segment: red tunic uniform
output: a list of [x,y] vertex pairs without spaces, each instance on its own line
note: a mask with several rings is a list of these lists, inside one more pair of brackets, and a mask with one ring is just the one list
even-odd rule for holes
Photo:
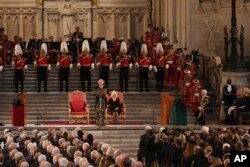
[[88,56],[82,56],[78,59],[80,59],[80,65],[86,67],[90,67],[93,62],[93,61],[92,57]]
[[23,58],[17,59],[17,57],[14,61],[15,67],[15,69],[23,69],[25,65],[25,61],[26,62]]
[[58,61],[60,65],[60,67],[69,67],[72,62],[71,57],[62,55],[60,57],[59,55]]
[[8,44],[8,40],[7,36],[3,35],[1,36],[0,37],[0,54],[2,61],[2,65],[4,66],[7,62],[7,55],[8,53],[7,48]]
[[175,84],[174,79],[175,63],[174,61],[175,57],[175,55],[173,54],[168,54],[166,57],[166,64],[169,66],[166,72],[166,82],[167,80],[166,86],[169,87],[174,87],[174,82]]
[[202,86],[199,80],[197,79],[193,79],[191,84],[190,91],[191,95],[190,100],[191,106],[191,110],[193,113],[197,110],[200,105],[201,99],[202,98],[201,95]]
[[39,66],[47,67],[49,63],[49,61],[47,57],[45,56],[38,56],[36,59],[38,67]]
[[191,94],[190,90],[191,88],[192,76],[190,70],[184,70],[182,74],[182,81],[183,79],[182,86],[182,93],[183,101],[186,106],[190,106],[190,98]]
[[182,56],[176,56],[175,59],[175,87],[177,91],[179,90],[179,86],[180,82],[183,69],[184,64],[184,60]]

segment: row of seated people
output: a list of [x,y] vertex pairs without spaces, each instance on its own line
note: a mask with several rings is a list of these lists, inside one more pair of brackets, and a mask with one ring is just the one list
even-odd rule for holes
[[32,135],[28,135],[24,128],[20,127],[16,135],[8,129],[4,129],[4,136],[0,138],[1,142],[0,153],[0,160],[1,166],[10,167],[80,167],[143,167],[142,163],[134,159],[129,157],[125,154],[119,149],[116,149],[110,146],[106,143],[105,143],[93,138],[95,137],[90,133],[85,132],[79,127],[69,131],[65,128],[61,128],[59,131],[55,129],[49,129],[46,133],[35,129],[32,131]]
[[[103,110],[101,111],[104,113],[99,116],[104,118],[99,118],[98,108],[96,105],[96,124],[99,125],[99,119],[103,119],[103,124],[111,124],[109,123],[116,124],[121,123],[126,124],[126,106],[124,105],[123,94],[124,93],[114,91],[113,90],[109,96],[109,94],[105,94],[104,105],[102,106]],[[69,94],[68,98],[69,102],[69,114],[68,118],[70,123],[83,122],[89,124],[90,115],[89,106],[87,103],[86,97],[86,93],[79,91],[75,91],[70,93]],[[98,102],[95,103],[99,103],[99,100]]]
[[[120,67],[119,70],[119,79],[121,91],[128,91],[128,81],[130,77],[130,70],[134,64],[138,69],[140,91],[143,91],[143,87],[145,87],[145,91],[148,91],[149,73],[152,69],[155,74],[156,83],[157,87],[157,91],[163,91],[164,87],[171,88],[175,88],[176,91],[180,91],[183,86],[184,88],[197,72],[197,65],[195,65],[192,57],[185,57],[181,48],[174,51],[172,46],[169,44],[167,51],[164,51],[162,44],[158,43],[155,49],[156,51],[151,59],[149,55],[146,44],[143,44],[141,48],[141,56],[137,58],[133,64],[131,57],[127,55],[127,46],[125,42],[122,42],[119,55],[117,58],[116,66]],[[113,64],[107,52],[107,46],[106,41],[101,41],[101,50],[94,60],[89,53],[89,46],[88,41],[84,41],[82,47],[82,52],[79,57],[77,65],[80,69],[80,77],[82,90],[90,91],[91,85],[91,71],[95,66],[99,66],[99,77],[105,81],[106,86],[109,86],[109,73],[112,68]],[[69,83],[68,84],[70,70],[73,66],[71,57],[68,53],[68,48],[66,42],[61,42],[61,54],[58,58],[56,65],[59,69],[60,90],[63,91],[63,83],[66,82],[66,91],[68,91]],[[37,73],[38,91],[41,92],[41,82],[44,81],[44,91],[47,91],[48,71],[52,69],[47,56],[47,44],[42,44],[40,53],[33,63],[37,69]],[[17,93],[19,89],[18,83],[21,82],[21,92],[24,88],[23,82],[24,78],[24,69],[28,67],[26,63],[26,59],[21,57],[23,52],[20,45],[16,45],[15,52],[16,57],[13,61],[12,64],[15,71],[15,86]],[[86,80],[88,84],[87,88],[85,90],[85,84]]]
[[230,151],[250,151],[250,145],[249,147],[250,140],[249,127],[243,128],[211,128],[204,126],[198,131],[187,129],[173,129],[171,130],[164,127],[157,129],[153,129],[149,126],[146,126],[146,132],[141,136],[139,145],[138,156],[138,160],[142,162],[146,167],[157,166],[165,166],[188,167],[229,167],[233,160],[230,160]]

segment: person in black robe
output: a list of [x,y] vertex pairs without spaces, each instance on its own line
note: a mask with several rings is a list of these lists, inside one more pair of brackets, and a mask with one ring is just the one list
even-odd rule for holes
[[227,86],[226,84],[223,88],[223,95],[222,102],[224,106],[225,118],[226,119],[222,122],[225,124],[230,124],[232,123],[232,119],[231,118],[229,114],[228,116],[228,110],[229,108],[233,103],[236,99],[237,98],[236,95],[236,86],[234,85],[232,85],[232,81],[231,78],[228,78],[227,81]]

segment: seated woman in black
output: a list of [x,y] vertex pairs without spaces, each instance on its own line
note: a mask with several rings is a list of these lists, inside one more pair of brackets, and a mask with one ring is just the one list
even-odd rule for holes
[[120,115],[122,111],[122,105],[120,99],[119,100],[118,95],[116,91],[112,91],[111,96],[111,97],[108,101],[107,106],[108,104],[108,112],[114,116],[114,121],[116,120],[117,114]]

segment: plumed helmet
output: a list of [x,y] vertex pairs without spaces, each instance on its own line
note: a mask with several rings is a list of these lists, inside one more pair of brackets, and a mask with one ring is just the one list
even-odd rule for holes
[[62,43],[61,41],[60,52],[64,52],[68,53],[68,49],[67,42],[63,41]]
[[22,55],[23,51],[22,53],[22,49],[20,45],[18,43],[15,47],[15,55],[17,56],[18,55]]
[[127,45],[125,41],[124,41],[121,43],[120,52],[125,53],[127,53]]
[[84,40],[82,46],[82,51],[83,51],[87,50],[89,53],[90,49],[88,40]]
[[142,44],[141,49],[141,54],[147,54],[148,53],[147,49],[147,45],[146,44]]
[[102,40],[101,43],[101,48],[100,48],[102,52],[103,49],[106,53],[107,51],[107,44],[105,40]]
[[164,50],[163,52],[163,47],[161,43],[158,43],[156,49],[156,53],[162,52],[163,54]]
[[46,55],[47,53],[47,44],[46,43],[42,43],[41,47],[41,51],[42,49],[45,53]]

